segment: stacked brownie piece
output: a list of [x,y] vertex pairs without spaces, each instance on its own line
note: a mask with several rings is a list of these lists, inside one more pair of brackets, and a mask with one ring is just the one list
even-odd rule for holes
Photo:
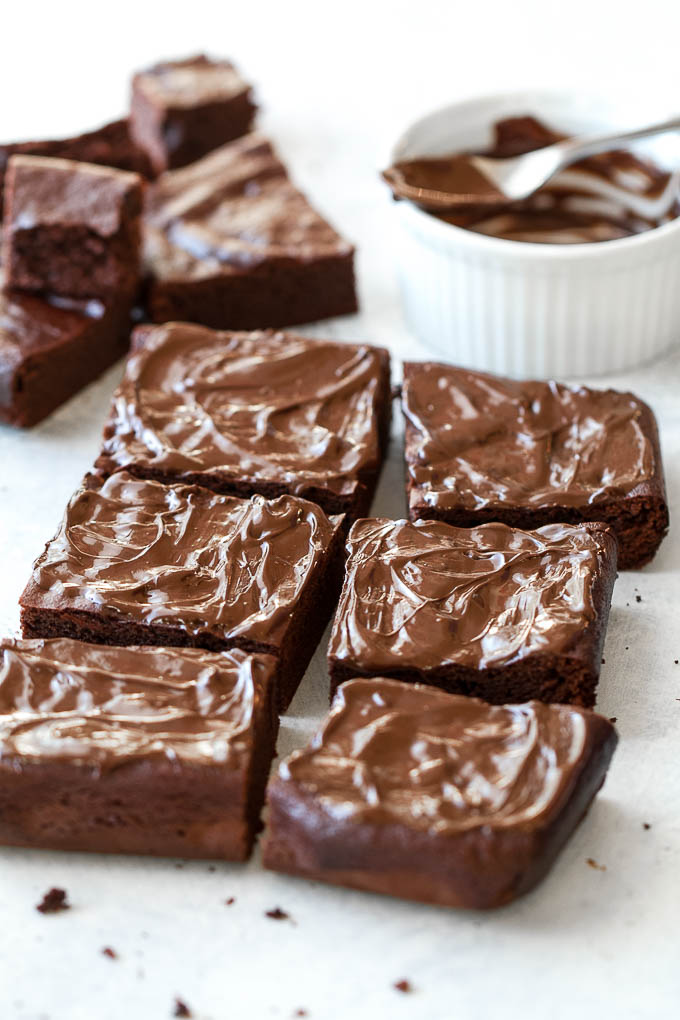
[[5,289],[0,298],[0,420],[18,426],[33,426],[115,361],[127,349],[131,311],[139,287],[142,192],[139,174],[51,157],[16,154],[10,157],[5,178],[2,256]]

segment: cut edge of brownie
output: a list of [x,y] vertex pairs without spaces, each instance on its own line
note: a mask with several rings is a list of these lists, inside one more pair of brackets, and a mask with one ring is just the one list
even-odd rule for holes
[[568,646],[559,652],[535,652],[507,665],[478,668],[452,663],[425,670],[412,667],[363,669],[359,664],[328,656],[331,699],[342,683],[355,677],[384,677],[410,683],[419,683],[437,687],[449,693],[476,697],[492,704],[516,703],[533,700],[549,703],[561,703],[590,708],[595,704],[602,655],[614,584],[617,574],[617,543],[612,529],[598,522],[589,522],[583,527],[601,537],[592,592],[595,616]]
[[154,276],[152,267],[146,283],[147,304],[151,319],[158,324],[170,321],[190,321],[216,329],[245,330],[260,328],[284,328],[355,313],[358,309],[354,270],[354,249],[348,253],[322,257],[309,262],[286,259],[277,259],[251,271],[217,275],[202,279],[165,279]]

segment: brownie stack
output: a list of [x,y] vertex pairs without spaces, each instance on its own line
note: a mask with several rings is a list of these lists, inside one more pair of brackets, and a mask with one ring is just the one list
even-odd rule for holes
[[128,340],[131,305],[138,300],[153,323],[137,326],[96,459],[39,558],[20,600],[23,639],[0,641],[0,842],[14,845],[245,860],[257,834],[279,724],[335,609],[328,658],[333,706],[315,739],[283,762],[269,785],[270,818],[263,863],[272,870],[450,906],[485,908],[506,904],[541,881],[601,787],[618,738],[611,723],[593,712],[616,566],[639,567],[653,556],[669,524],[658,437],[652,411],[631,394],[498,379],[438,364],[404,365],[408,521],[368,517],[388,443],[391,413],[390,354],[370,344],[313,339],[278,327],[356,310],[352,249],[294,187],[269,141],[252,132],[252,90],[229,62],[196,58],[159,64],[135,76],[130,121],[73,140],[13,146],[5,175],[3,259],[7,287],[0,364],[0,411],[15,424],[33,424],[104,366]]

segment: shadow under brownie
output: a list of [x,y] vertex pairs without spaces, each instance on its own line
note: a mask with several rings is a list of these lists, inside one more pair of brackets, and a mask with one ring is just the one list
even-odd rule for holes
[[466,528],[496,520],[520,528],[533,529],[552,522],[600,521],[611,526],[619,542],[619,568],[639,568],[653,558],[668,528],[669,519],[656,419],[648,406],[631,393],[566,386],[553,382],[515,381],[438,363],[405,363],[402,395],[406,430],[407,487],[410,519],[435,519]]
[[277,702],[282,711],[290,703],[337,599],[336,581],[342,540],[343,517],[328,518],[317,505],[286,495],[270,502],[258,495],[249,500],[215,494],[204,488],[139,480],[121,471],[105,481],[90,477],[68,504],[62,526],[38,559],[20,602],[23,637],[69,637],[110,645],[194,646],[219,651],[235,647],[277,656]]
[[551,525],[529,532],[494,523],[467,530],[436,521],[415,522],[366,519],[355,522],[348,536],[345,578],[329,644],[328,657],[332,691],[345,680],[360,676],[381,676],[430,684],[450,692],[474,696],[496,704],[532,700],[593,706],[616,568],[616,539],[604,525]]
[[271,499],[287,492],[317,502],[329,514],[345,513],[352,519],[368,513],[388,441],[391,410],[389,355],[386,350],[368,345],[315,340],[292,334],[267,332],[225,333],[186,323],[170,323],[153,327],[143,326],[136,328],[124,378],[115,395],[96,470],[106,476],[121,468],[138,477],[201,484],[217,492],[246,496],[259,493]]
[[163,174],[147,190],[145,205],[145,260],[148,282],[147,307],[154,322],[189,321],[220,329],[250,329],[288,326],[352,313],[357,310],[353,265],[354,249],[315,210],[290,181],[286,169],[267,140],[258,134],[250,134],[218,149],[186,167]]
[[273,678],[277,662],[269,656],[251,656],[237,649],[219,654],[195,649],[109,648],[65,639],[0,642],[0,844],[69,850],[246,860],[258,830],[265,786],[275,747],[278,721],[273,710]]
[[564,844],[582,819],[603,782],[618,739],[610,721],[585,709],[538,703],[492,706],[475,699],[447,694],[432,688],[378,678],[346,682],[337,692],[329,716],[309,745],[284,761],[268,786],[269,817],[262,861],[269,869],[359,889],[448,906],[482,909],[502,906],[530,890],[546,875]]

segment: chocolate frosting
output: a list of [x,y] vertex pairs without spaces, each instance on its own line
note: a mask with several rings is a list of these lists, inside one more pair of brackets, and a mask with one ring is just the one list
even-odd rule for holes
[[537,652],[556,654],[570,648],[596,614],[593,599],[593,583],[602,558],[606,557],[608,538],[597,526],[548,525],[535,531],[523,531],[500,524],[488,524],[470,530],[435,521],[406,522],[378,518],[357,521],[350,530],[345,581],[329,644],[329,658],[351,668],[373,672],[405,668],[427,670],[452,664],[479,669],[509,665]]
[[149,268],[155,276],[164,279],[201,279],[255,269],[266,261],[279,260],[308,261],[351,254],[352,248],[310,205],[307,200],[290,182],[285,168],[266,139],[254,132],[225,145],[186,167],[165,173],[147,190],[145,256]]
[[368,346],[308,339],[298,335],[270,332],[224,333],[193,325],[173,323],[140,330],[138,344],[128,360],[124,379],[116,393],[100,461],[109,469],[133,464],[136,472],[159,471],[176,475],[206,472],[245,481],[271,481],[301,493],[309,485],[351,495],[361,470],[374,469],[380,455],[376,410],[385,352]]
[[134,80],[135,89],[142,90],[151,101],[176,109],[190,109],[199,104],[227,101],[249,91],[250,87],[230,61],[213,61],[203,54],[178,61],[161,62],[135,75]]
[[113,236],[121,229],[123,216],[129,208],[129,203],[137,191],[138,209],[141,204],[141,180],[138,175],[115,169],[80,163],[69,160],[27,155],[12,155],[9,161],[8,172],[12,180],[11,187],[12,201],[5,224],[5,231],[12,232],[31,229],[38,225],[83,225],[104,238]]
[[437,363],[406,363],[402,396],[407,425],[406,451],[411,506],[471,508],[526,506],[579,506],[599,503],[626,495],[655,475],[655,454],[646,420],[652,416],[647,407],[631,393],[564,386],[555,382],[518,382]]
[[434,688],[381,679],[351,680],[340,687],[327,720],[308,748],[295,752],[280,766],[278,783],[284,787],[293,784],[311,798],[320,812],[339,823],[400,824],[412,829],[453,836],[482,826],[540,828],[559,815],[590,752],[591,731],[604,729],[615,740],[615,732],[608,720],[580,708],[531,702],[519,705],[490,706],[477,699],[447,694]]
[[250,751],[252,726],[256,715],[268,711],[269,687],[276,661],[268,656],[250,656],[237,649],[215,655],[194,649],[111,648],[67,639],[0,641],[0,761],[19,769],[45,760],[83,765],[100,773],[141,760],[164,759],[176,765],[213,765],[231,769],[242,768]]
[[[672,176],[651,162],[624,150],[615,150],[579,161],[558,174],[525,201],[510,203],[480,175],[476,176],[466,154],[424,157],[399,162],[382,174],[396,196],[408,198],[418,203],[418,189],[432,189],[453,195],[449,211],[429,211],[448,222],[481,233],[511,240],[548,243],[577,243],[607,241],[646,231],[676,218],[680,212],[679,196],[671,196],[664,212],[656,219],[641,218],[626,202],[626,194],[654,199],[662,195]],[[531,116],[521,116],[499,121],[495,126],[495,140],[490,148],[479,154],[490,157],[509,158],[553,144],[565,137]],[[618,190],[613,193],[605,186],[612,186]]]
[[242,639],[277,646],[285,635],[297,601],[326,554],[339,520],[330,521],[318,506],[288,495],[269,502],[259,496],[246,500],[215,494],[203,488],[136,480],[123,472],[115,474],[99,487],[81,488],[70,501],[60,530],[36,562],[33,578],[22,598],[22,605],[95,612],[119,621],[180,628],[195,637],[209,633],[223,640]]

